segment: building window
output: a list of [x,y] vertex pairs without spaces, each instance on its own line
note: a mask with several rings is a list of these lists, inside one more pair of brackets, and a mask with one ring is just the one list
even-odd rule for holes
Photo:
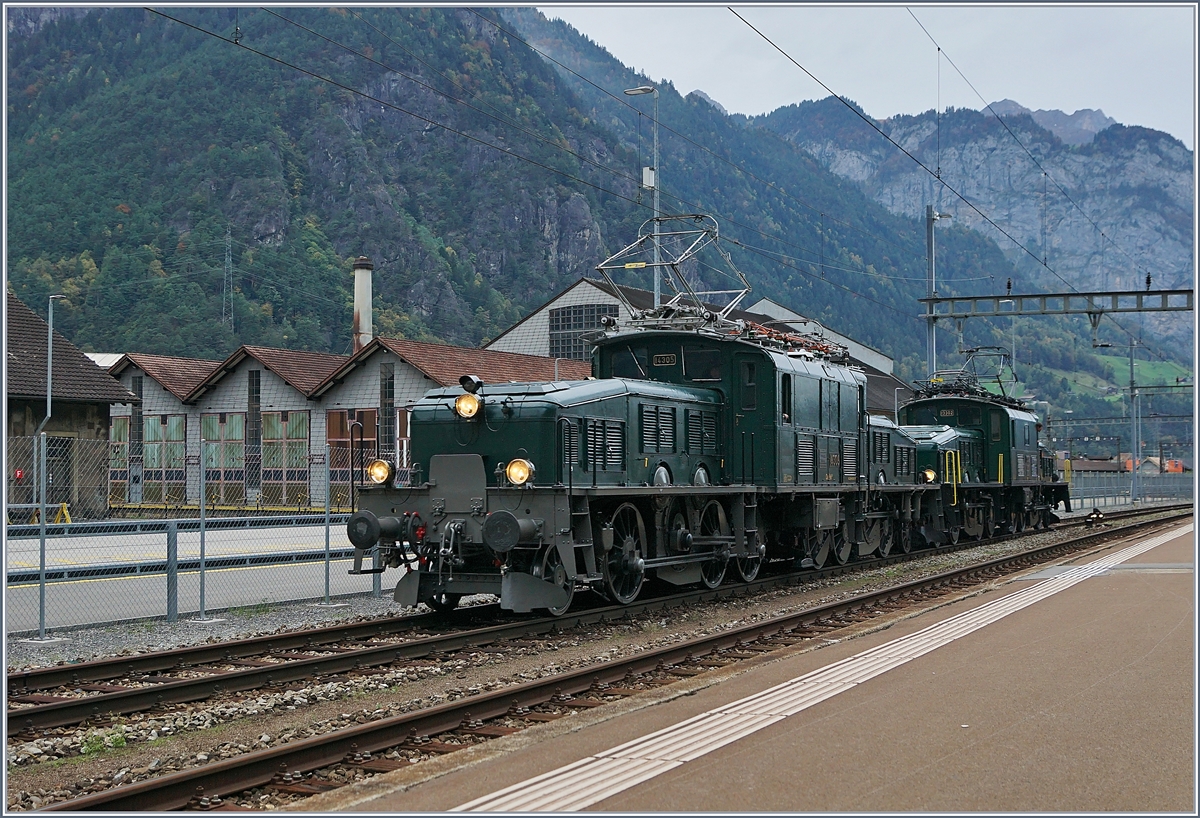
[[186,500],[186,482],[185,459],[186,437],[186,415],[155,415],[145,416],[143,421],[144,439],[143,443],[142,502],[182,505]]
[[219,413],[203,414],[201,418],[202,454],[205,472],[205,500],[209,504],[244,505],[246,501],[245,430],[246,425],[244,413]]
[[[361,470],[378,456],[378,409],[367,409],[333,410],[327,412],[327,441],[330,452],[330,501],[333,508],[349,509],[352,502],[352,486],[366,482]],[[362,424],[362,446],[359,452],[359,428],[353,425],[356,421]]]
[[617,304],[582,304],[549,310],[549,356],[553,358],[566,358],[578,360],[589,360],[591,352],[592,344],[581,337],[588,332],[599,328],[602,316],[616,318],[619,314]]
[[379,440],[380,456],[393,462],[397,462],[397,436],[395,406],[395,386],[394,365],[390,363],[381,363],[380,368]]
[[130,416],[119,416],[110,418],[109,443],[109,502],[113,504],[123,504],[128,502],[129,456]]
[[245,430],[245,451],[246,487],[251,492],[259,489],[261,484],[262,447],[261,386],[261,370],[248,370],[247,408]]
[[265,505],[305,506],[309,504],[309,413],[305,411],[262,412],[262,441],[261,502]]

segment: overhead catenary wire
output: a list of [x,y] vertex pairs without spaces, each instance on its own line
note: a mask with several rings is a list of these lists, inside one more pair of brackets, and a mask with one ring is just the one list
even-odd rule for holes
[[[1127,258],[1139,272],[1150,274],[1133,257],[1107,235],[1099,225],[1065,189],[1049,173],[1040,161],[980,93],[910,8],[906,8],[910,15],[937,49],[939,57],[944,57],[987,109],[1041,172],[1043,177],[1042,212],[1042,242],[1044,255],[1046,250],[1046,181],[1050,181],[1064,198],[1078,211],[1099,234],[1102,240],[1101,245],[1102,254],[1106,241]],[[1112,322],[1133,339],[1133,334],[1114,318]],[[1156,350],[1150,350],[1161,360],[1167,359]],[[1047,267],[1047,257],[1043,255],[1042,264]],[[940,70],[939,72],[939,100],[940,98]]]
[[[684,134],[660,122],[660,128],[680,138],[723,163],[776,191],[815,213],[822,212],[819,207],[803,200],[772,182],[757,175]],[[525,45],[535,53],[558,66],[623,106],[641,114],[640,110],[628,102],[533,45],[519,35],[482,15],[474,9],[469,10],[511,38]],[[904,246],[886,237],[875,234],[850,222],[830,217],[830,221],[921,258],[922,254],[911,247]]]
[[[897,142],[869,117],[857,109],[818,78],[763,32],[731,7],[727,7],[730,12],[772,47],[824,89],[832,96],[852,111],[869,126],[931,176],[939,178],[937,173]],[[938,179],[944,188],[949,191],[986,222],[1007,238],[1037,263],[1061,281],[1073,291],[1078,291],[1067,279],[1046,264],[1031,250],[1002,227],[958,190],[943,179]],[[1128,335],[1131,339],[1136,340],[1132,332],[1114,320],[1114,324]]]

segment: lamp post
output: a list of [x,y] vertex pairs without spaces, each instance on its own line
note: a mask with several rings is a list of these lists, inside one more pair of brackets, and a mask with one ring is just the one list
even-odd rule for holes
[[624,90],[625,95],[636,96],[649,93],[653,95],[654,102],[653,131],[653,148],[652,167],[643,169],[643,177],[642,186],[653,189],[654,240],[653,245],[653,305],[656,309],[660,304],[661,288],[660,284],[659,225],[658,219],[660,215],[660,188],[658,174],[658,119],[658,106],[659,90],[653,86],[648,85]]
[[54,301],[66,297],[62,295],[50,295],[48,306],[48,320],[46,386],[46,409],[45,416],[36,430],[36,439],[39,445],[38,457],[39,495],[39,633],[35,641],[42,642],[60,641],[46,636],[46,542],[47,468],[47,435],[43,432],[52,415],[52,378]]
[[908,387],[898,387],[894,389],[894,422],[899,426],[898,417],[898,396],[899,390],[900,392]]

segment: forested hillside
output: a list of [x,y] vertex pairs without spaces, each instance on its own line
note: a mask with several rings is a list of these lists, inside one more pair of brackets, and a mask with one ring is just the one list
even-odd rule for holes
[[[650,212],[650,195],[638,189],[639,165],[649,164],[651,99],[625,97],[620,90],[647,82],[573,30],[532,10],[402,9],[171,9],[181,23],[141,9],[9,9],[8,277],[17,294],[39,311],[52,291],[68,295],[56,310],[56,326],[86,349],[223,357],[243,342],[345,353],[350,348],[351,259],[361,254],[375,259],[376,333],[475,345],[494,336],[632,239]],[[903,377],[922,373],[924,324],[916,318],[925,286],[924,220],[890,210],[771,128],[755,128],[658,79],[664,211],[713,213],[755,289],[897,358]],[[1017,289],[1035,287],[993,241],[956,223],[937,226],[940,293],[992,293],[1012,276]],[[1045,341],[1059,364],[1105,372],[1085,337],[1065,322],[1046,322],[1022,330],[1022,346]],[[967,325],[967,343],[1008,343],[1008,326]],[[234,285],[232,324],[221,320],[227,246]],[[587,82],[542,58],[525,40],[587,77]],[[954,338],[946,332],[940,348],[953,350]]]

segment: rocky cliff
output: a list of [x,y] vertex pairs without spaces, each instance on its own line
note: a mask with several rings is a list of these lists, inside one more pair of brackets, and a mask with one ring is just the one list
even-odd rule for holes
[[[928,204],[953,215],[955,222],[994,238],[1013,262],[1033,275],[1046,291],[1145,289],[1147,272],[1155,289],[1193,287],[1193,153],[1165,132],[1108,123],[1100,112],[1077,112],[1075,121],[1060,112],[1033,111],[1005,103],[1003,123],[989,113],[963,109],[945,111],[940,122],[933,112],[878,121],[883,131],[941,178],[928,174],[834,98],[783,108],[752,121],[752,125],[770,128],[806,150],[835,173],[856,180],[871,197],[896,213],[920,217]],[[1148,318],[1146,329],[1168,337],[1175,354],[1191,356],[1191,319],[1169,314]],[[1070,145],[1037,122],[1039,116],[1050,123],[1058,114],[1076,131],[1097,129],[1086,144]],[[956,195],[955,190],[1023,245],[1010,241]],[[1126,317],[1121,323],[1136,327],[1140,320]]]

